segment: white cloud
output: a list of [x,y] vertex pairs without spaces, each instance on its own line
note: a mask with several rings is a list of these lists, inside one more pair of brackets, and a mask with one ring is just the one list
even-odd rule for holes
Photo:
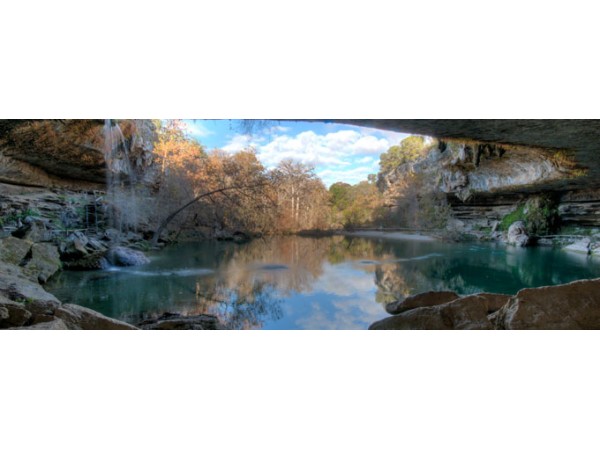
[[185,130],[188,134],[197,139],[205,137],[214,134],[214,132],[210,130],[200,123],[192,121],[185,121],[185,126],[186,126]]
[[317,172],[317,175],[322,179],[326,186],[329,186],[334,183],[340,181],[355,185],[361,181],[366,180],[369,174],[376,173],[378,169],[375,169],[371,166],[365,166],[345,170],[343,169],[325,169]]
[[355,127],[325,134],[318,134],[313,131],[304,131],[294,135],[285,134],[290,128],[275,126],[269,129],[267,134],[263,133],[259,136],[239,134],[232,137],[223,150],[233,153],[252,146],[256,148],[259,159],[268,168],[272,168],[285,159],[292,159],[307,164],[314,164],[317,168],[317,173],[328,186],[337,181],[342,181],[354,184],[365,179],[369,174],[377,172],[379,155],[401,140],[404,135],[397,133],[386,133],[392,140],[385,137],[381,137],[382,133],[377,130]]

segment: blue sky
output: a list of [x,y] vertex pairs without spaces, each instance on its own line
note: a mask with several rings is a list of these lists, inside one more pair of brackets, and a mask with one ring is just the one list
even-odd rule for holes
[[273,121],[249,135],[238,120],[185,120],[188,134],[198,140],[208,149],[220,148],[228,152],[236,152],[250,146],[254,147],[261,162],[268,168],[273,168],[282,160],[288,158],[314,165],[316,173],[328,187],[335,182],[342,181],[353,184],[366,179],[368,174],[378,172],[379,155],[387,150],[390,146],[397,144],[408,135],[404,134],[354,126],[329,123]]

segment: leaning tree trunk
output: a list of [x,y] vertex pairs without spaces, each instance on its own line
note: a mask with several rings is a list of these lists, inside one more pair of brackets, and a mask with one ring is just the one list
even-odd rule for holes
[[247,189],[254,188],[265,185],[265,183],[255,185],[239,186],[231,186],[214,190],[200,194],[185,204],[168,215],[159,225],[155,231],[151,243],[153,246],[156,245],[161,234],[171,221],[178,215],[183,211],[190,206],[194,204],[203,198],[216,194],[231,190],[240,189]]

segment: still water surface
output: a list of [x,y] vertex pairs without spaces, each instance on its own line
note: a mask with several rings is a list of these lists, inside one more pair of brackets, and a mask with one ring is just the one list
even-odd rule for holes
[[61,300],[82,305],[118,319],[133,323],[169,312],[189,315],[205,313],[215,315],[233,329],[365,329],[373,322],[387,316],[384,307],[385,303],[427,290],[453,290],[461,294],[480,292],[515,293],[521,288],[565,283],[578,279],[600,277],[600,259],[548,248],[518,248],[478,243],[465,244],[336,236],[317,238],[291,236],[257,239],[245,244],[211,241],[179,244],[149,255],[152,263],[138,267],[92,272],[64,272],[46,288]]

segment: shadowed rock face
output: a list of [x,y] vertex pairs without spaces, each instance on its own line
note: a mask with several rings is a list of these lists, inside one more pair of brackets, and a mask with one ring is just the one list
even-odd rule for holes
[[600,186],[600,160],[597,156],[600,148],[600,120],[592,120],[492,119],[488,120],[470,119],[380,119],[343,119],[336,122],[408,133],[421,134],[439,138],[473,140],[492,143],[524,146],[545,149],[549,151],[567,150],[572,151],[577,165],[588,170],[586,176],[549,183],[548,189],[572,190]]
[[441,138],[470,139],[479,141],[555,149],[572,149],[582,153],[596,153],[600,139],[600,120],[583,120],[493,119],[489,120],[471,119],[391,119],[381,120],[359,119],[357,120],[335,120],[337,122],[401,132],[406,132],[426,135]]

